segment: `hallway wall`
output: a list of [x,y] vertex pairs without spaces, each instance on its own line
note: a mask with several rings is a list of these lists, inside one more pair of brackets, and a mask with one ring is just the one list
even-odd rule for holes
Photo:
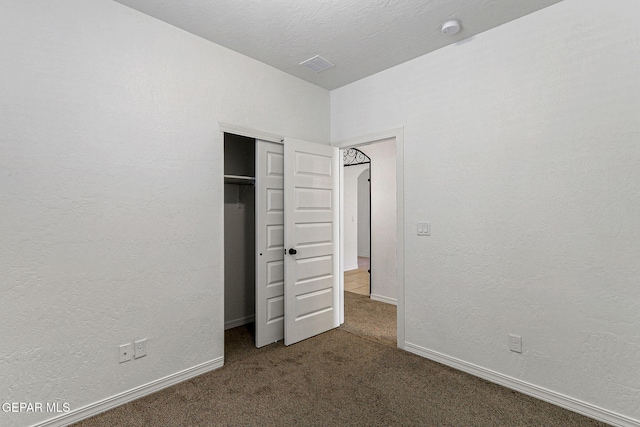
[[358,210],[357,215],[358,219],[357,228],[358,232],[357,239],[357,252],[359,257],[371,257],[371,242],[370,238],[371,232],[371,217],[371,205],[370,200],[371,196],[370,183],[370,168],[366,167],[357,177],[357,194]]
[[397,270],[396,259],[397,237],[396,170],[396,147],[394,139],[389,139],[359,147],[372,160],[370,172],[371,176],[371,299],[395,304],[397,296]]
[[[358,248],[360,236],[360,224],[358,212],[359,207],[358,190],[358,177],[362,172],[368,168],[368,165],[356,165],[343,168],[344,182],[344,231],[344,270],[347,271],[357,269],[358,265]],[[368,228],[366,233],[369,233]]]

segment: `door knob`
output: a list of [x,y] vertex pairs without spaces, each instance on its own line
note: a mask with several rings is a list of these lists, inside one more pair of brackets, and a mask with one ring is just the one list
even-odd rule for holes
[[289,249],[289,254],[291,255],[295,255],[297,252],[297,250],[293,248]]

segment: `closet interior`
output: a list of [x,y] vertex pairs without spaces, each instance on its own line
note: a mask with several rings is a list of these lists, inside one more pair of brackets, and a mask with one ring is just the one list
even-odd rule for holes
[[255,317],[255,155],[256,140],[251,138],[225,133],[224,138],[224,231],[224,310],[225,330],[253,322]]

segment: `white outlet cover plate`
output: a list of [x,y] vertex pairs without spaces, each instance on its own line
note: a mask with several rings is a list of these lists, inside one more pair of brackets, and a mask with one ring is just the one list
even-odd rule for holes
[[147,352],[147,340],[146,338],[144,339],[138,340],[134,342],[134,357],[137,359],[146,356]]
[[513,334],[509,334],[509,347],[510,351],[518,353],[522,353],[522,341],[521,337]]
[[119,346],[119,355],[120,353],[119,362],[123,363],[132,359],[133,355],[133,345],[134,344],[130,343],[128,344],[124,344]]

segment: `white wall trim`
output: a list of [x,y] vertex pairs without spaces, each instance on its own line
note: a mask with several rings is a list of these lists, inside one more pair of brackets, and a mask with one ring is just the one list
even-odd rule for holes
[[397,299],[396,303],[397,307],[397,346],[403,350],[405,343],[405,321],[404,298],[405,261],[404,252],[404,228],[405,224],[404,189],[404,126],[399,128],[382,131],[358,137],[334,142],[330,145],[340,148],[353,147],[365,145],[391,138],[395,138],[396,148],[396,192],[397,214],[397,246],[396,250],[397,272]]
[[376,294],[371,294],[370,297],[373,300],[389,304],[396,305],[397,305],[397,299],[384,296]]
[[347,271],[357,270],[358,269],[358,265],[356,263],[355,265],[347,266],[344,267],[343,270],[344,271],[346,272]]
[[350,147],[354,147],[371,144],[377,142],[396,137],[403,134],[404,127],[400,127],[398,128],[376,132],[369,134],[352,138],[347,139],[334,142],[330,145],[341,148]]
[[640,427],[640,420],[635,420],[625,416],[590,404],[550,390],[500,373],[441,353],[407,342],[405,342],[405,350],[420,356],[437,362],[492,382],[575,412],[616,426],[629,427]]
[[224,328],[225,330],[233,328],[247,324],[255,321],[255,315],[249,315],[251,316],[247,316],[236,319],[225,321]]
[[40,427],[52,427],[65,426],[96,415],[100,413],[135,400],[163,389],[208,372],[222,367],[224,363],[224,357],[219,357],[214,359],[137,387],[72,411],[55,417],[46,421],[33,425]]
[[283,137],[278,135],[273,134],[257,130],[231,124],[220,122],[218,122],[220,132],[229,133],[233,134],[262,140],[272,142],[283,144]]

